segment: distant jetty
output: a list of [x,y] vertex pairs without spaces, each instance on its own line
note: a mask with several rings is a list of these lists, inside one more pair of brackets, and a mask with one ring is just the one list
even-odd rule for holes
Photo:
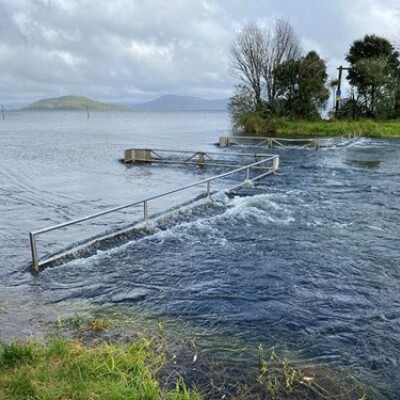
[[85,97],[81,96],[70,96],[64,96],[56,98],[41,99],[33,103],[24,109],[25,110],[41,111],[60,110],[88,110],[86,109],[101,111],[126,111],[130,108],[122,105],[98,102],[98,101]]

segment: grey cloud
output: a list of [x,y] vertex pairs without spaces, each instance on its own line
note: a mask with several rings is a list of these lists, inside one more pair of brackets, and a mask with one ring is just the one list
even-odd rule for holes
[[[284,16],[289,19],[307,46],[320,49],[323,56],[335,63],[343,58],[355,34],[365,32],[368,15],[375,19],[368,28],[373,30],[374,26],[384,29],[383,19],[388,18],[387,10],[392,10],[397,0],[357,0],[350,3],[343,0],[308,0],[304,3],[293,0],[282,2],[275,0],[220,0],[145,0],[97,0],[0,0],[0,88],[3,101],[24,98],[31,100],[41,97],[74,93],[105,99],[139,100],[168,93],[199,95],[206,97],[229,97],[235,82],[228,74],[228,52],[237,27],[245,21],[258,21],[269,27],[276,16]],[[367,8],[364,19],[360,19],[355,13],[363,6]],[[377,14],[377,7],[383,11]]]

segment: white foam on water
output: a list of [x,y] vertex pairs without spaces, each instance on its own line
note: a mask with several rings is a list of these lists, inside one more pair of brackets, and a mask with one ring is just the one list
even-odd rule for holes
[[[297,214],[299,205],[305,209],[308,207],[309,196],[308,192],[300,190],[291,190],[286,192],[260,194],[252,196],[237,196],[230,199],[224,191],[216,193],[213,197],[214,204],[216,203],[224,209],[215,215],[201,217],[193,221],[178,222],[181,215],[185,217],[193,215],[194,206],[207,205],[207,200],[202,200],[174,210],[167,216],[160,217],[156,220],[149,222],[148,226],[150,231],[147,235],[116,246],[106,250],[99,250],[92,256],[82,259],[77,259],[67,262],[72,268],[74,264],[81,266],[98,262],[115,254],[121,254],[129,248],[145,241],[154,241],[164,242],[172,240],[184,242],[212,242],[221,246],[225,246],[229,242],[221,231],[221,227],[225,227],[239,226],[251,228],[255,226],[288,225],[296,222],[300,218]],[[161,228],[164,222],[171,222],[171,218],[177,221],[176,225],[171,226],[166,229]],[[323,225],[324,221],[320,220],[310,220],[309,225]],[[146,226],[142,223],[140,227]]]
[[370,138],[362,137],[357,140],[349,144],[348,147],[387,147],[388,142],[386,140]]

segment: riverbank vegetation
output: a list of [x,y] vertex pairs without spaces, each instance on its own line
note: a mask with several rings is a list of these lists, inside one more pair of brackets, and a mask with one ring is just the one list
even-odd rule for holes
[[349,120],[295,120],[287,118],[275,118],[265,119],[254,114],[250,113],[241,115],[240,132],[245,134],[257,136],[298,137],[326,137],[355,135],[366,137],[385,138],[400,138],[400,120],[375,121],[370,119],[361,119],[353,121]]
[[302,398],[323,399],[365,399],[365,388],[359,384],[345,380],[322,366],[293,367],[284,359],[280,359],[273,350],[267,351],[261,346],[254,352],[253,361],[249,361],[241,367],[236,363],[230,366],[220,360],[206,358],[193,341],[187,351],[168,340],[162,324],[158,324],[155,332],[132,336],[128,339],[127,333],[121,335],[121,324],[99,318],[84,319],[78,315],[66,321],[60,319],[56,321],[57,332],[47,339],[26,341],[0,345],[0,391],[2,400],[23,400],[30,399],[41,400],[76,399],[86,400],[99,399],[161,399],[182,400],[220,398],[241,399],[298,399]]
[[[387,39],[374,35],[367,35],[363,38],[353,42],[346,56],[348,66],[339,68],[339,77],[328,80],[326,63],[316,51],[303,52],[300,45],[300,40],[289,23],[279,18],[275,23],[274,29],[267,31],[252,23],[245,25],[238,33],[231,49],[230,67],[232,75],[240,81],[229,104],[229,109],[234,128],[243,133],[285,136],[297,135],[332,136],[358,133],[364,136],[387,137],[399,137],[400,117],[400,67],[399,54]],[[347,71],[347,93],[342,95],[342,71]],[[331,96],[333,101],[333,106],[327,107]]]

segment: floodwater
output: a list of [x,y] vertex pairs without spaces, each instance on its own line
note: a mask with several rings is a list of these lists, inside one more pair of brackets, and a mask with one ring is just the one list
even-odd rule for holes
[[[8,338],[33,334],[39,323],[51,319],[63,309],[76,309],[80,303],[100,305],[134,307],[185,321],[220,334],[236,338],[251,345],[284,346],[300,353],[310,360],[353,373],[360,379],[379,388],[389,398],[396,398],[400,390],[400,240],[400,140],[361,139],[352,145],[317,151],[291,148],[268,151],[281,155],[281,175],[267,177],[252,188],[241,189],[228,197],[220,193],[215,198],[223,201],[187,205],[164,221],[154,222],[146,232],[123,243],[119,241],[89,257],[75,259],[45,270],[37,276],[30,273],[29,232],[131,202],[196,181],[220,172],[208,167],[201,170],[176,166],[127,166],[118,161],[129,147],[160,149],[247,152],[261,151],[254,148],[217,149],[218,136],[230,134],[229,121],[227,114],[206,112],[158,113],[92,113],[90,120],[80,112],[9,112],[0,125],[0,337]],[[134,218],[128,210],[119,216],[41,236],[38,241],[38,252],[43,256],[52,251],[84,240],[85,236],[112,229]],[[150,207],[161,209],[198,195],[203,189],[197,188],[187,194]],[[213,189],[222,190],[223,182]]]

